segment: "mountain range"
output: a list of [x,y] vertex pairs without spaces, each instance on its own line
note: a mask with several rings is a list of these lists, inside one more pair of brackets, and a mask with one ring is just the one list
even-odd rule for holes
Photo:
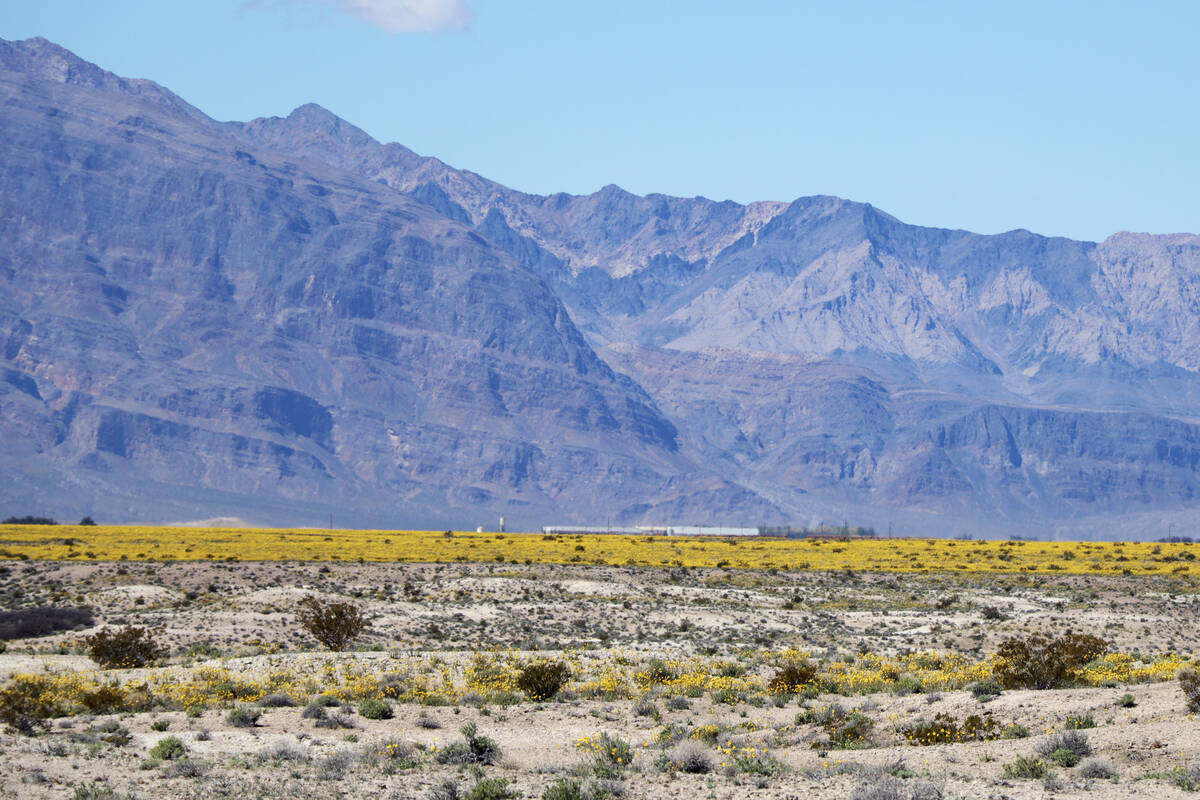
[[748,204],[630,193],[611,185],[587,196],[524,194],[396,144],[383,144],[317,105],[302,106],[286,117],[219,123],[153,82],[120,78],[41,38],[0,45],[0,511],[151,523],[232,516],[257,524],[297,525],[494,527],[502,514],[514,529],[554,523],[861,524],[908,534],[1128,538],[1189,533],[1200,507],[1200,236],[1119,233],[1097,244],[1018,231],[991,235],[907,225],[870,205],[824,196]]

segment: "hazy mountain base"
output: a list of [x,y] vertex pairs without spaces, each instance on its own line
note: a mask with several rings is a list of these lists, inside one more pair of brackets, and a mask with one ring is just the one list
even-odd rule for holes
[[1118,235],[1101,244],[1040,237],[1022,230],[994,237],[908,226],[868,206],[826,197],[744,206],[700,198],[636,197],[612,186],[585,197],[524,195],[395,145],[382,145],[318,106],[303,106],[287,118],[219,124],[151,82],[120,79],[43,40],[0,44],[4,96],[0,300],[0,463],[12,477],[0,498],[11,511],[137,522],[233,515],[269,524],[325,524],[466,527],[506,516],[519,528],[564,521],[782,523],[853,522],[910,533],[1127,537],[1191,531],[1198,513],[1200,431],[1193,416],[1200,393],[1200,252],[1196,237]]

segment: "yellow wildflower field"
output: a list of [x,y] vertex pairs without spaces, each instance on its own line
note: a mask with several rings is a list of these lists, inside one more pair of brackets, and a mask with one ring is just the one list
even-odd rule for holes
[[1200,576],[1196,544],[1000,541],[906,538],[816,539],[678,537],[613,535],[574,535],[378,530],[269,529],[111,526],[52,526],[0,525],[0,557],[60,560],[133,560],[350,561],[443,563],[456,562],[496,562],[799,570],[903,572],[957,572],[1166,575]]

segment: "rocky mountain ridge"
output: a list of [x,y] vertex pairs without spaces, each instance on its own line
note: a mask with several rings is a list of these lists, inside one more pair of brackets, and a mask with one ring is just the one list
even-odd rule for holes
[[1017,231],[991,236],[907,225],[868,205],[825,196],[749,204],[628,193],[612,185],[588,196],[525,194],[372,137],[317,106],[303,106],[287,117],[218,124],[155,83],[118,78],[43,40],[0,42],[3,221],[0,225],[0,428],[11,445],[2,465],[12,480],[0,497],[14,508],[125,519],[235,516],[280,524],[320,523],[330,513],[349,525],[468,525],[506,514],[518,526],[563,521],[807,522],[848,520],[920,533],[1142,535],[1195,519],[1199,487],[1200,237],[1119,234],[1094,244]]

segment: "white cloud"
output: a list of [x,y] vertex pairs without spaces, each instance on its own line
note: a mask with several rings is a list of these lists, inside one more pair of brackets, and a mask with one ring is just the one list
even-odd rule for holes
[[334,3],[347,13],[360,18],[392,33],[415,32],[429,32],[465,29],[475,16],[464,0],[324,0]]
[[390,33],[429,32],[461,30],[466,28],[475,17],[465,0],[273,0],[246,0],[242,7],[247,9],[258,8],[267,5],[282,5],[319,4],[329,6],[370,23]]

